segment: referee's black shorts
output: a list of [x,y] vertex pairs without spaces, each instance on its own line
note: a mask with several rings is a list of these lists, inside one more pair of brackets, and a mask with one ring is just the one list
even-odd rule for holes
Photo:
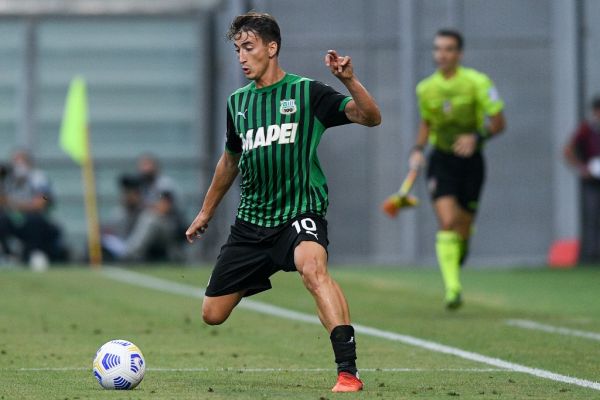
[[237,219],[231,227],[231,231],[227,242],[222,247],[204,295],[211,297],[221,296],[245,290],[245,296],[250,296],[272,288],[269,277],[279,271],[296,271],[294,260],[294,250],[301,241],[311,241],[316,242],[323,246],[326,250],[329,242],[327,236],[327,223],[325,219],[313,214],[302,214],[275,228],[265,228]]
[[461,208],[470,213],[475,214],[478,209],[480,196],[483,186],[485,178],[485,163],[481,152],[476,152],[470,157],[459,157],[453,154],[440,151],[434,149],[429,156],[427,175],[428,188],[433,201],[444,196],[452,196],[456,198]]

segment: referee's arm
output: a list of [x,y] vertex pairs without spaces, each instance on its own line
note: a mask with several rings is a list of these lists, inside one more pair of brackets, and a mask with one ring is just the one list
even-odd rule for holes
[[486,129],[490,134],[492,136],[499,134],[506,129],[506,121],[502,110],[494,115],[488,117],[488,125]]
[[206,231],[208,224],[220,202],[231,186],[239,172],[238,165],[240,154],[233,154],[226,150],[221,157],[217,164],[211,184],[207,192],[201,209],[190,226],[186,231],[186,238],[191,244],[195,237],[199,237]]
[[416,142],[410,153],[409,160],[409,168],[411,169],[418,170],[424,166],[425,162],[424,149],[426,148],[428,141],[430,128],[428,122],[421,118],[419,125]]

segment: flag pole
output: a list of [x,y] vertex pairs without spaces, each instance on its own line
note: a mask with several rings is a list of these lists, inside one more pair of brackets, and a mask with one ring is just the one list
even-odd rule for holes
[[63,150],[81,167],[87,228],[88,252],[90,265],[95,268],[100,268],[102,260],[95,180],[93,158],[91,150],[90,133],[88,118],[88,110],[85,80],[80,76],[76,76],[72,80],[68,90],[60,133],[59,143]]
[[97,198],[95,180],[94,166],[90,140],[89,127],[86,127],[86,138],[85,143],[88,156],[84,161],[82,165],[82,177],[83,181],[87,226],[88,247],[89,261],[91,266],[96,269],[100,269],[102,262],[102,257],[100,237],[100,230],[97,205]]

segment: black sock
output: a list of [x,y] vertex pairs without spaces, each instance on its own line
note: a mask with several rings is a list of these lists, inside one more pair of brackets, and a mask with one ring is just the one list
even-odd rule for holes
[[356,344],[354,336],[354,328],[350,325],[339,325],[333,329],[330,336],[337,366],[338,373],[342,372],[347,372],[356,375],[357,371],[355,360],[356,360]]
[[467,259],[469,254],[469,239],[463,239],[461,246],[460,259],[459,264],[461,268],[465,265]]

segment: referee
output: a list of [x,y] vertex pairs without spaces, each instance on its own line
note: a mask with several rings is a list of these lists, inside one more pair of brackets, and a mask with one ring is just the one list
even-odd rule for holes
[[460,281],[460,268],[467,256],[472,228],[479,205],[479,199],[485,176],[483,149],[486,142],[504,130],[505,120],[502,112],[504,105],[493,83],[487,75],[473,69],[461,66],[463,51],[463,36],[455,30],[442,29],[437,32],[434,39],[433,57],[438,71],[419,83],[416,90],[421,118],[415,145],[410,156],[409,163],[411,168],[419,168],[425,165],[424,151],[427,145],[431,145],[427,171],[428,186],[439,228],[436,238],[436,252],[445,287],[445,304],[448,309],[456,309],[462,305],[462,289]]
[[337,382],[332,392],[354,392],[364,388],[357,371],[355,335],[344,293],[327,271],[327,224],[325,217],[328,204],[327,183],[317,156],[317,148],[325,129],[354,122],[366,126],[377,126],[381,119],[377,104],[354,74],[350,57],[340,56],[332,49],[325,56],[325,64],[347,89],[351,96],[344,96],[323,83],[285,72],[280,66],[278,57],[281,45],[280,28],[271,15],[251,12],[234,18],[227,36],[233,42],[242,71],[251,83],[233,93],[228,99],[226,113],[227,122],[226,145],[200,211],[186,232],[189,242],[204,233],[215,210],[237,175],[241,174],[241,197],[236,219],[227,242],[222,248],[206,290],[202,310],[204,322],[214,325],[223,323],[241,299],[272,288],[268,277],[279,271],[297,271],[316,302],[318,316],[329,333],[338,370]]

